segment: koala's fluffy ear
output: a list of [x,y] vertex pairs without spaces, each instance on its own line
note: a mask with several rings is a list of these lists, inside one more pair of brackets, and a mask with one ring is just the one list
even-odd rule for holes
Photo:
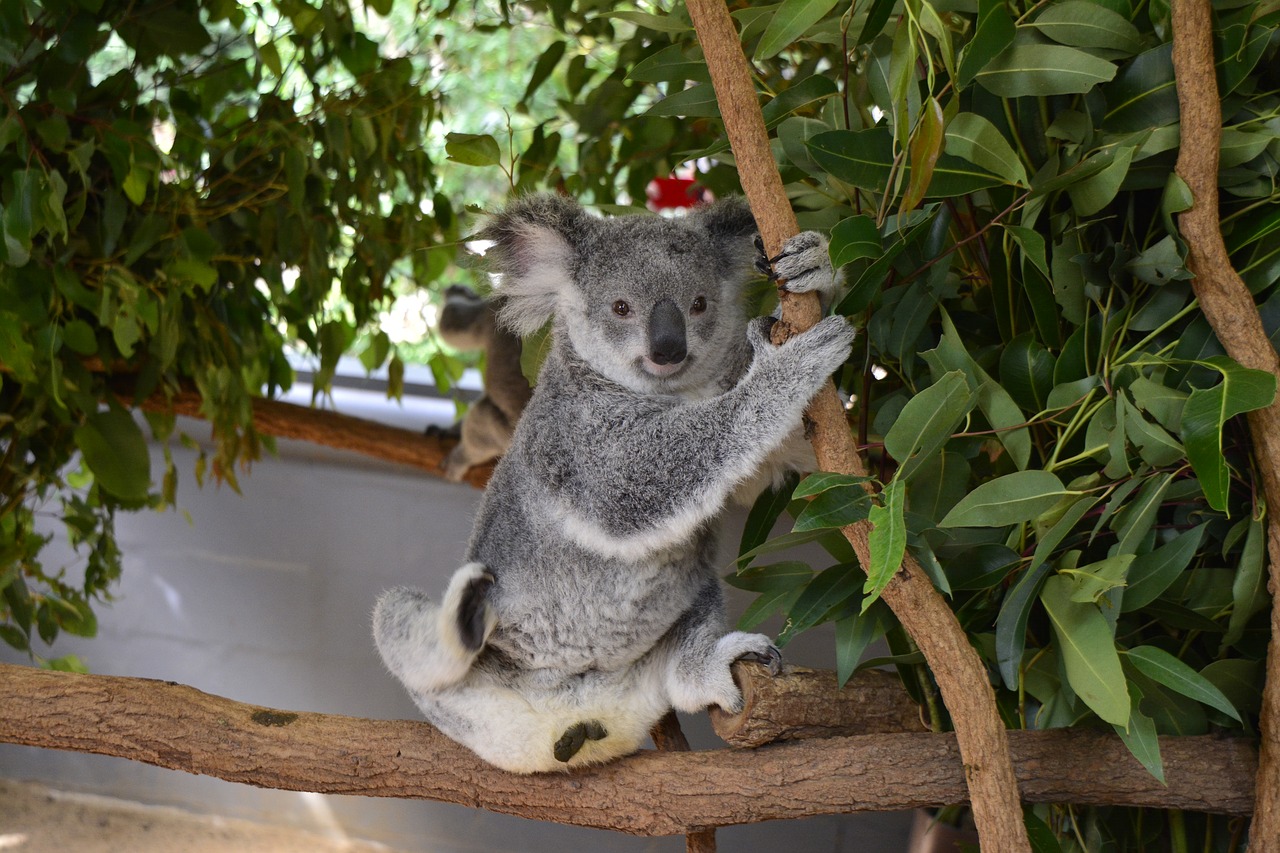
[[573,285],[573,270],[581,240],[591,225],[591,217],[573,200],[555,194],[537,194],[516,200],[492,220],[479,236],[496,244],[486,253],[496,261],[495,270],[504,276],[498,292],[501,297],[500,321],[518,335],[526,336],[535,332],[547,322],[555,311],[560,294]]

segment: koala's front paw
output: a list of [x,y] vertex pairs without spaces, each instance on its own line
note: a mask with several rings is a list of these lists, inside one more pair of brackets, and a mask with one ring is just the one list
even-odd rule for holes
[[764,665],[768,670],[771,676],[779,676],[782,671],[782,657],[780,651],[771,643],[764,653],[752,651],[741,656],[738,660],[749,661]]
[[826,307],[841,282],[840,273],[833,268],[830,260],[827,237],[816,231],[800,232],[785,242],[780,253],[772,258],[759,258],[756,263],[757,268],[766,273],[771,280],[779,282],[785,290],[795,293],[818,291]]
[[814,374],[824,380],[848,360],[851,354],[853,341],[857,333],[844,316],[836,315],[824,318],[811,328],[787,341],[786,346],[794,346],[796,355],[804,366],[810,368]]

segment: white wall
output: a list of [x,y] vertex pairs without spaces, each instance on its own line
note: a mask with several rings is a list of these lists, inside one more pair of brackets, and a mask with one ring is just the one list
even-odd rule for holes
[[[179,502],[193,521],[176,512],[123,515],[117,521],[125,568],[113,604],[99,608],[100,634],[90,641],[68,636],[58,639],[51,655],[76,654],[96,673],[170,679],[237,700],[276,708],[394,719],[418,719],[413,703],[380,664],[370,636],[369,618],[376,595],[387,586],[409,583],[437,594],[462,558],[479,492],[471,488],[304,444],[281,442],[280,457],[263,460],[241,479],[243,497],[226,487],[197,489],[192,476],[194,453],[173,448],[180,475]],[[44,782],[55,787],[258,820],[291,824],[323,832],[371,839],[412,851],[683,851],[682,838],[648,839],[553,825],[437,803],[268,791],[111,758],[0,745],[0,776]],[[724,851],[898,851],[903,849],[911,817],[898,814],[837,817],[722,829],[718,835]],[[831,634],[819,630],[787,647],[787,660],[811,666],[832,666]],[[684,720],[695,749],[719,744],[703,717]],[[730,554],[741,526],[741,517],[730,520],[724,538]],[[183,422],[193,438],[208,436],[206,424]],[[64,547],[56,543],[46,554],[51,567]],[[0,660],[27,662],[4,646]],[[734,617],[749,599],[730,598]]]

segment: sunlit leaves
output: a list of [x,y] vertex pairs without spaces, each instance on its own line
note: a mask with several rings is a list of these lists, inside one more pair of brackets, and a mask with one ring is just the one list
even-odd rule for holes
[[446,150],[450,159],[461,164],[480,167],[496,165],[500,159],[500,150],[496,139],[487,134],[470,134],[453,132],[447,135]]
[[836,0],[783,0],[774,13],[757,46],[755,56],[757,61],[773,57],[799,38],[815,23],[820,20],[836,6]]

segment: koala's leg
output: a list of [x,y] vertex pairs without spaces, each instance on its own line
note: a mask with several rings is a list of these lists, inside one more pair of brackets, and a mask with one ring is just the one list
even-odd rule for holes
[[461,426],[459,443],[452,448],[444,462],[445,478],[455,482],[461,481],[469,468],[501,456],[509,446],[513,427],[506,415],[498,408],[488,396],[482,396],[469,408]]
[[715,704],[731,714],[742,709],[742,693],[732,678],[731,665],[740,658],[764,662],[774,675],[781,671],[781,655],[768,636],[736,631],[725,633],[722,597],[717,580],[712,578],[669,636],[671,644],[660,663],[665,667],[665,684],[672,706],[679,711],[696,712]]
[[460,682],[467,674],[495,625],[496,616],[485,598],[494,578],[480,563],[470,563],[455,571],[440,605],[433,604],[422,592],[406,588],[389,589],[377,601],[374,616],[374,638],[382,659],[394,675],[413,693],[435,691]]

